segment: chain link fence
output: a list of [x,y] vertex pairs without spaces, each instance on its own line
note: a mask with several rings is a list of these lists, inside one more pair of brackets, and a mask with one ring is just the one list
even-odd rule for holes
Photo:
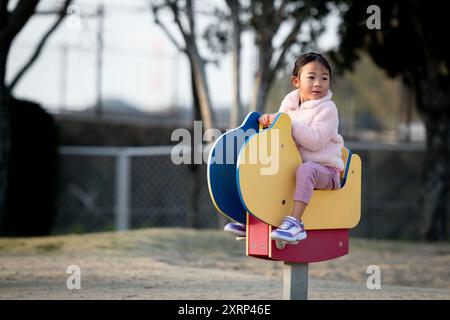
[[[216,211],[209,196],[206,177],[206,165],[198,166],[197,172],[193,172],[190,165],[175,165],[171,160],[171,146],[163,147],[133,148],[62,147],[60,153],[61,170],[57,217],[53,229],[55,233],[85,232],[155,227],[181,227],[218,228],[226,222]],[[408,239],[416,239],[418,222],[420,218],[420,196],[424,151],[424,145],[388,145],[360,143],[348,144],[353,152],[361,156],[363,164],[362,199],[362,216],[359,225],[350,232],[355,236],[373,238]]]
[[115,158],[110,156],[89,155],[73,153],[68,153],[62,152],[60,159],[60,179],[59,186],[56,218],[53,229],[57,233],[80,232],[87,232],[105,230],[112,230],[114,227],[114,212]]
[[420,197],[425,151],[423,146],[411,144],[387,145],[372,143],[356,143],[350,146],[353,152],[358,154],[362,160],[362,212],[360,222],[356,228],[351,230],[350,234],[355,236],[371,238],[400,239],[418,239],[418,224],[421,218],[420,213]]
[[[188,227],[210,228],[217,227],[220,221],[210,200],[206,180],[206,165],[199,165],[195,172],[190,165],[174,165],[171,159],[171,146],[143,147],[123,148],[101,147],[60,147],[60,185],[57,205],[58,211],[53,230],[56,233],[85,232],[115,230],[126,230],[130,228],[159,227]],[[199,186],[195,186],[195,179],[201,182]]]

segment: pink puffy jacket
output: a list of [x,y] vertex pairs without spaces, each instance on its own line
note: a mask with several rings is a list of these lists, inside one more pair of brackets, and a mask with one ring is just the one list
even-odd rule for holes
[[336,106],[332,100],[332,94],[330,90],[326,95],[320,99],[307,101],[299,106],[299,97],[298,90],[294,90],[287,95],[283,100],[278,112],[285,112],[291,117],[292,123],[292,135],[299,151],[304,162],[311,161],[326,166],[333,167],[343,172],[344,166],[342,158],[341,150],[344,144],[342,136],[338,132],[338,112]]

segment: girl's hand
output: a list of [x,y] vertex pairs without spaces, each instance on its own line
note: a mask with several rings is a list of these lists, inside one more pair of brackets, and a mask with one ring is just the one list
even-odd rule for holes
[[264,128],[269,127],[271,123],[275,117],[277,115],[273,114],[264,114],[260,116],[258,120],[260,124],[262,124]]

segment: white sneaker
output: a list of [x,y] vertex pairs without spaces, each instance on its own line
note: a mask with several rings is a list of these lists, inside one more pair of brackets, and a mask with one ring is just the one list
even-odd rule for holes
[[239,223],[229,223],[224,227],[224,231],[238,237],[246,237],[246,225]]
[[297,219],[291,216],[287,216],[283,221],[280,227],[272,231],[269,237],[274,240],[279,240],[287,242],[295,242],[306,239],[307,235],[304,227],[303,222],[298,221]]

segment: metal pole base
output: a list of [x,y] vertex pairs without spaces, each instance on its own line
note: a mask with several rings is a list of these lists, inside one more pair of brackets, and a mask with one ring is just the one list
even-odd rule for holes
[[283,300],[308,300],[308,263],[292,263],[284,262],[283,273]]

